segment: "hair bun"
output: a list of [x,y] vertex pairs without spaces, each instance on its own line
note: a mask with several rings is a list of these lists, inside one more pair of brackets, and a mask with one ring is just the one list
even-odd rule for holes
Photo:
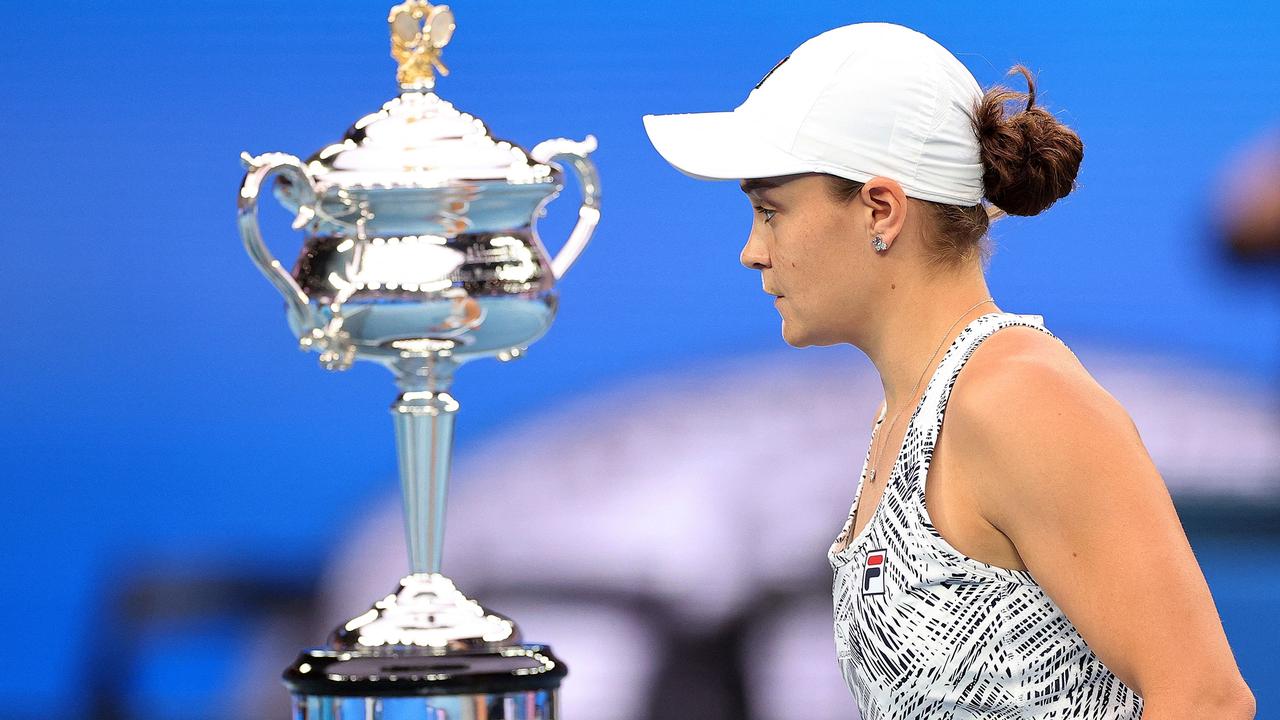
[[[998,85],[987,90],[974,113],[974,124],[981,149],[981,158],[984,168],[984,194],[989,202],[1008,214],[1026,216],[1038,214],[1072,191],[1083,156],[1083,144],[1077,134],[1045,109],[1035,106],[1036,89],[1032,75],[1026,67],[1017,64],[1009,73],[1022,73],[1028,84],[1028,93],[1020,93]],[[1025,108],[1006,116],[1006,104],[1024,100]]]

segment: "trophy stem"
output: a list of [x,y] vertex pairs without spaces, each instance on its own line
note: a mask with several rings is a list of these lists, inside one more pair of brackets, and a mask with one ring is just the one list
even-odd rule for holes
[[416,574],[440,573],[448,480],[451,464],[454,421],[459,404],[448,392],[457,362],[446,356],[433,354],[411,369],[397,367],[397,383],[401,392],[391,408],[395,424],[397,450],[404,505],[406,538],[412,572]]

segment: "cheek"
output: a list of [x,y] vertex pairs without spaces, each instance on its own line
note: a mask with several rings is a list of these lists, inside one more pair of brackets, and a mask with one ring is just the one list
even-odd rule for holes
[[794,281],[803,283],[801,288],[821,295],[836,293],[848,282],[851,268],[856,259],[839,228],[829,224],[816,224],[782,238],[776,243],[775,256],[775,266],[779,265]]

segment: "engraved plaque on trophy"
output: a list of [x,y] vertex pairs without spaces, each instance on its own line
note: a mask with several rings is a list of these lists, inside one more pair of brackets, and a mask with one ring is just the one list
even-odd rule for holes
[[[546,646],[523,644],[517,624],[463,595],[441,571],[446,495],[457,401],[448,393],[455,370],[473,358],[515,359],[548,330],[557,309],[556,284],[589,241],[599,219],[599,182],[590,154],[596,141],[548,140],[530,150],[493,138],[482,121],[458,110],[434,93],[436,74],[449,74],[440,57],[455,29],[450,8],[412,0],[393,7],[388,19],[401,92],[376,111],[357,120],[341,139],[304,160],[282,153],[241,156],[248,170],[239,189],[239,227],[245,247],[260,270],[284,296],[288,323],[303,349],[316,352],[323,367],[342,371],[359,359],[380,363],[392,371],[400,392],[392,405],[410,566],[397,589],[336,629],[325,648],[304,651],[283,676],[294,697],[294,719],[364,718],[454,720],[543,720],[557,717],[556,691],[567,670]],[[295,215],[294,228],[305,232],[302,253],[290,272],[265,247],[257,221],[258,194],[273,174],[275,197]],[[583,196],[576,225],[558,254],[548,254],[534,227],[543,207],[562,191],[564,166],[576,172]]]

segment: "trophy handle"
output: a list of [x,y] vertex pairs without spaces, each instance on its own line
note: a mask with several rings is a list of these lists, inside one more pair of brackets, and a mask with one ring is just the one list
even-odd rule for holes
[[587,135],[583,141],[578,142],[562,138],[543,141],[533,148],[529,155],[536,161],[545,164],[561,161],[567,162],[577,175],[584,200],[579,209],[579,218],[567,241],[551,262],[551,267],[557,281],[563,277],[589,242],[600,219],[600,188],[598,171],[587,155],[597,149],[597,141],[593,135]]
[[271,253],[263,241],[257,217],[257,200],[262,187],[268,176],[274,172],[287,176],[293,181],[300,195],[299,211],[293,225],[294,230],[303,228],[317,215],[318,195],[299,158],[283,153],[265,153],[254,158],[246,152],[241,154],[241,160],[248,170],[242,181],[238,201],[238,223],[244,245],[248,253],[259,269],[284,297],[289,309],[300,327],[305,328],[308,315],[309,298],[294,278]]

